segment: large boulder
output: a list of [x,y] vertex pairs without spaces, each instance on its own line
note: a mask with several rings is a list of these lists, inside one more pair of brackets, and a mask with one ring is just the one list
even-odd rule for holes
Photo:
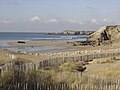
[[91,40],[96,41],[98,45],[105,44],[117,43],[120,42],[120,25],[115,25],[117,26],[104,26],[100,28],[100,29],[89,36],[89,40]]

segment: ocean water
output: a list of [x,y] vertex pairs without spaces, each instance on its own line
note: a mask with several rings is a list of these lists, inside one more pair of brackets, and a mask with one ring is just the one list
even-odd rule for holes
[[49,51],[50,52],[52,51],[53,52],[55,51],[56,53],[59,49],[60,52],[60,50],[64,50],[64,47],[46,46],[36,47],[34,47],[34,48],[22,46],[21,47],[17,46],[11,46],[6,43],[9,42],[13,42],[13,41],[17,42],[18,40],[31,41],[54,41],[52,40],[61,41],[83,41],[87,40],[87,36],[85,35],[50,35],[46,33],[29,33],[13,32],[0,32],[0,48],[6,48],[13,51],[17,51],[15,52],[20,51],[35,52],[35,50],[38,54],[39,52],[37,51],[44,51],[45,53]]
[[50,35],[46,33],[26,33],[12,32],[0,32],[0,40],[23,40],[34,41],[49,40],[75,40],[73,41],[78,40],[86,40],[86,37],[88,36],[84,35]]

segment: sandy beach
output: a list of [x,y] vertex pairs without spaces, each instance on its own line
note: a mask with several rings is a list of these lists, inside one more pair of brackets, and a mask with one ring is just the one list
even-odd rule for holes
[[118,43],[109,45],[94,46],[89,45],[83,46],[81,45],[75,46],[74,47],[72,42],[62,41],[27,41],[26,43],[22,43],[12,42],[8,42],[8,45],[15,46],[34,46],[32,47],[37,46],[51,46],[60,47],[64,47],[65,49],[63,50],[68,51],[66,50],[71,49],[72,51],[72,49],[77,51],[78,50],[90,50],[103,49],[103,50],[114,49],[120,48],[119,44]]
[[[8,42],[9,45],[16,46],[34,46],[32,47],[37,46],[51,46],[60,47],[60,46],[64,47],[64,51],[61,51],[53,53],[46,53],[42,54],[27,52],[16,52],[18,53],[12,52],[12,53],[19,58],[23,58],[29,60],[33,62],[38,62],[36,61],[44,60],[52,58],[67,57],[77,56],[90,54],[99,53],[105,53],[112,52],[116,52],[120,51],[120,46],[117,44],[112,45],[100,46],[94,46],[96,47],[90,46],[73,46],[73,44],[72,43],[68,43],[64,41],[63,42],[61,41],[29,41],[31,42],[27,42],[24,44],[19,43],[15,42]],[[7,53],[9,50],[7,51],[6,49]]]
[[[80,72],[81,71],[76,71],[75,73],[74,68],[75,66],[79,67],[84,64],[86,65],[82,67],[84,69],[85,67],[85,71],[81,75],[85,76],[93,76],[99,77],[99,76],[103,77],[104,75],[105,79],[107,75],[108,79],[110,76],[113,77],[118,77],[119,79],[120,71],[119,73],[120,57],[118,56],[113,56],[117,53],[120,52],[120,48],[119,43],[107,45],[94,45],[96,46],[89,45],[81,46],[83,45],[74,46],[73,43],[69,43],[64,41],[28,41],[24,43],[10,42],[8,42],[8,47],[9,45],[14,48],[16,47],[19,48],[19,47],[23,49],[17,49],[23,51],[11,51],[10,48],[0,48],[0,53],[1,53],[0,57],[4,59],[6,59],[6,61],[2,60],[1,58],[0,63],[2,65],[6,64],[4,65],[6,66],[11,61],[16,61],[25,63],[23,67],[20,70],[24,69],[24,68],[27,65],[28,68],[33,68],[34,70],[45,70],[43,71],[52,73],[53,77],[57,76],[58,77],[56,78],[61,77],[60,80],[62,81],[65,81],[68,76],[70,79],[70,81],[66,81],[69,83],[73,78],[74,76],[76,79],[76,81],[74,82],[78,81],[79,82],[78,77],[76,78],[76,76],[80,75]],[[97,59],[86,59],[87,55],[91,57],[91,56],[93,57],[98,55],[101,56],[108,55],[108,52],[110,56],[106,58],[102,57]],[[49,62],[55,63],[54,62],[55,59],[58,64],[60,60],[60,62],[63,60],[67,61],[68,62],[60,63],[60,65],[56,64],[57,65],[48,66],[47,65]],[[39,69],[35,66],[39,66],[37,65],[46,65],[46,66],[44,69],[43,68]],[[40,47],[47,47],[47,49],[46,50],[39,50]],[[66,72],[70,72],[69,73],[70,76],[67,75]],[[62,75],[65,77],[65,80],[63,80],[63,79]],[[60,75],[57,73],[62,73],[64,74]],[[79,56],[85,56],[85,58],[82,57],[82,58]],[[49,49],[52,47],[53,47],[55,48],[53,49]],[[54,47],[62,47],[63,48],[57,48]],[[30,49],[29,51],[25,51],[28,49]],[[87,62],[83,60],[87,60],[89,62]],[[38,53],[40,52],[44,52],[44,53]],[[80,76],[79,76],[80,79],[82,77]],[[26,69],[27,70],[29,71],[29,69]],[[76,73],[79,73],[79,74],[78,75]],[[110,54],[111,52],[112,54],[112,55]],[[33,50],[35,51],[30,51]],[[71,76],[72,78],[69,77]],[[43,51],[47,51],[45,52]],[[47,62],[48,62],[47,64],[46,63]],[[7,70],[6,68],[5,70]],[[73,71],[71,71],[72,69]],[[112,76],[110,75],[114,75]],[[92,78],[91,80],[93,80]],[[53,52],[54,51],[56,52]]]
[[120,90],[120,9],[120,0],[1,0],[0,3],[0,90]]
[[10,42],[8,42],[9,45],[20,46],[68,46],[73,44],[69,43],[65,42],[67,41],[28,41],[24,43]]

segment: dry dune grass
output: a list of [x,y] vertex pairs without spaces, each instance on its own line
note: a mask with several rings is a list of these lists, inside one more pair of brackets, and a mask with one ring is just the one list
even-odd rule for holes
[[[79,66],[82,64],[79,62],[69,62],[62,64],[59,66],[55,66],[49,67],[46,69],[39,69],[31,74],[30,75],[26,75],[26,72],[25,75],[27,79],[29,76],[31,81],[31,77],[36,77],[32,79],[34,80],[32,81],[43,82],[43,81],[48,82],[53,84],[66,83],[70,85],[76,85],[78,84],[84,86],[82,87],[89,85],[96,85],[96,86],[98,89],[101,84],[104,86],[104,82],[103,85],[102,82],[104,81],[109,84],[109,79],[108,81],[109,77],[111,81],[114,81],[114,79],[120,79],[120,64],[119,57],[111,57],[109,58],[105,58],[93,60],[93,62],[85,66],[88,68],[84,71],[82,77],[80,72],[76,70],[74,70],[74,67]],[[39,61],[40,60],[45,57],[46,59],[51,57],[47,56],[49,57],[42,56],[30,55],[20,54],[16,54],[17,57],[22,58],[29,60],[37,61],[39,57]],[[9,73],[6,74],[8,75],[3,78],[0,78],[0,82],[7,81],[8,81],[8,79],[12,80],[9,77]],[[0,60],[7,60],[6,62],[10,60],[8,59],[10,58],[6,59],[3,54],[3,56],[0,56]],[[14,77],[12,75],[10,72],[10,77]],[[83,90],[91,90],[89,89],[80,89]],[[20,76],[20,79],[24,79]],[[37,72],[37,74],[35,73]],[[98,83],[98,87],[97,86]]]
[[[55,85],[62,83],[66,83],[70,86],[72,86],[70,87],[80,84],[78,85],[82,85],[82,87],[86,87],[88,89],[81,89],[84,90],[90,90],[89,87],[90,89],[89,85],[92,86],[96,86],[94,87],[99,88],[100,85],[103,86],[106,84],[107,86],[109,83],[118,84],[114,81],[117,77],[118,80],[120,77],[120,66],[119,68],[120,64],[120,61],[116,61],[112,63],[95,63],[89,64],[87,68],[89,68],[89,71],[88,70],[83,73],[83,76],[80,75],[82,74],[78,71],[70,70],[75,68],[71,68],[74,67],[76,65],[80,66],[80,63],[72,62],[65,63],[60,65],[61,66],[55,66],[54,68],[48,67],[51,69],[39,69],[36,71],[32,70],[34,71],[28,72],[31,74],[26,73],[20,74],[21,76],[16,79],[21,81],[19,82],[25,82],[25,80],[28,82],[33,83],[37,82],[41,83],[45,82],[43,83]],[[4,84],[8,83],[7,84],[11,83],[12,79],[8,77],[13,77],[14,75],[14,73],[9,72],[5,74],[8,74],[6,75],[2,78],[0,78],[0,82],[3,82]],[[95,70],[95,68],[97,69],[95,73],[93,73]],[[92,73],[87,74],[89,73],[86,72],[92,72]],[[62,70],[59,69],[63,68],[62,69]],[[99,90],[97,89],[96,89],[94,90]],[[112,89],[110,90],[115,90],[113,89]],[[16,78],[15,76],[14,78]],[[69,90],[68,88],[67,90]],[[105,90],[107,90],[106,88]],[[96,64],[96,67],[95,66]],[[94,67],[91,67],[92,66]],[[101,69],[98,69],[99,68]]]
[[0,65],[2,65],[10,61],[11,59],[2,54],[0,54]]
[[112,63],[120,59],[117,58],[115,57],[110,57],[106,58],[95,59],[90,63],[95,63],[93,64],[97,63],[99,64],[106,63]]
[[118,78],[120,78],[120,62],[116,62],[118,63],[112,64],[107,68],[106,69],[104,72],[98,73],[107,77]]
[[[64,69],[66,70],[58,71],[57,72],[53,69],[54,70],[45,70],[45,72],[49,72],[51,74],[52,78],[55,82],[56,83],[64,82],[70,85],[70,86],[74,85],[72,86],[79,84],[79,85],[83,85],[83,87],[87,85],[94,85],[92,86],[96,85],[96,87],[100,85],[102,86],[103,84],[103,87],[105,82],[107,86],[110,83],[115,83],[113,84],[117,83],[113,80],[117,80],[120,79],[120,61],[116,61],[112,63],[106,63],[98,64],[96,63],[95,65],[98,67],[91,67],[93,68],[89,69],[89,71],[86,71],[88,70],[84,71],[83,76],[81,76],[80,72],[71,70],[71,67],[74,67],[74,62],[71,62],[61,65],[62,69]],[[96,72],[94,71],[95,69],[96,71]],[[92,65],[93,65],[93,64],[89,64]],[[67,68],[67,70],[65,69]],[[101,69],[98,69],[99,68]]]
[[107,58],[97,59],[95,60],[87,66],[87,69],[85,73],[88,74],[92,74],[100,76],[108,77],[115,78],[120,78],[120,62],[119,57],[109,57],[111,58]]

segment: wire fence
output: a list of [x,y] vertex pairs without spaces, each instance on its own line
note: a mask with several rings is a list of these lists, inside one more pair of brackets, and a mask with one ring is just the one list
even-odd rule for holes
[[[80,77],[82,76],[78,73],[76,74],[73,72],[75,76],[81,83],[77,84],[73,84],[63,83],[54,84],[50,83],[49,84],[37,82],[32,83],[30,82],[26,82],[22,83],[18,82],[6,85],[5,86],[2,82],[0,85],[0,90],[120,90],[120,79],[112,79],[114,78],[109,79],[106,77],[105,76],[100,78],[101,77],[95,76],[88,76]],[[80,61],[84,61],[88,62],[94,59],[110,57],[116,56],[120,56],[120,52],[114,52],[116,53],[111,53],[95,54],[86,55],[74,57],[68,57],[58,58],[50,59],[42,61],[40,61],[36,63],[26,63],[19,65],[13,65],[13,63],[12,62],[18,59],[15,59],[15,56],[8,54],[5,55],[12,58],[14,58],[14,60],[4,65],[0,67],[0,74],[3,78],[4,74],[4,72],[7,72],[11,70],[11,68],[14,68],[16,70],[22,71],[27,73],[28,72],[32,70],[33,70],[37,71],[38,69],[57,65],[71,61],[75,61],[76,62]],[[59,73],[60,78],[63,74],[64,73]],[[82,83],[83,82],[85,83]]]
[[[75,83],[71,84],[65,83],[66,82],[58,83],[54,84],[54,83],[35,82],[32,82],[18,83],[19,82],[15,83],[6,85],[2,84],[0,84],[0,90],[120,90],[120,79],[114,79],[112,78],[110,79],[104,76],[105,77],[100,77],[92,75],[90,76],[86,76],[82,77],[76,74],[78,78],[79,82],[78,84],[73,84]],[[62,74],[63,73],[59,74],[62,75]]]
[[[31,70],[37,70],[41,68],[53,66],[62,64],[63,63],[69,62],[72,61],[76,62],[80,61],[84,61],[88,62],[94,59],[103,58],[116,56],[120,56],[120,52],[116,52],[114,53],[110,53],[96,54],[86,55],[74,57],[67,57],[59,58],[49,59],[37,62],[38,63],[26,63],[19,65],[15,65],[14,68],[19,69],[21,71],[29,72],[27,71]],[[13,63],[12,62],[18,59],[15,58],[14,60],[9,62],[10,63],[7,63],[4,65],[0,67],[0,75],[3,76],[4,72],[9,71],[12,66],[13,68]],[[7,56],[15,57],[16,56],[10,55]]]

